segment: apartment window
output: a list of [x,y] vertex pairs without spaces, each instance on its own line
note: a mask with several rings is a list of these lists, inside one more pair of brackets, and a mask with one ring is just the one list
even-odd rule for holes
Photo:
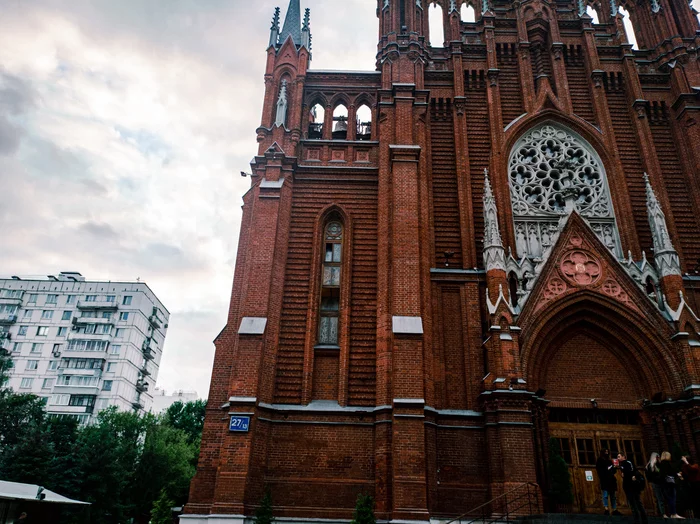
[[66,304],[68,305],[75,304],[76,302],[76,295],[67,295]]
[[118,338],[122,338],[124,335],[125,329],[123,328],[117,328],[115,332],[115,337]]
[[324,243],[325,247],[323,263],[319,331],[319,344],[338,345],[340,298],[343,228],[342,224],[337,221],[332,221],[326,226],[324,234]]
[[115,372],[117,364],[118,363],[113,362],[109,362],[107,365],[106,372]]
[[110,349],[110,354],[112,355],[119,356],[120,354],[121,349],[121,345],[112,345]]
[[106,351],[108,343],[107,341],[99,340],[89,340],[73,339],[69,341],[67,350],[72,351]]
[[55,395],[52,395],[50,400],[50,404],[55,405],[68,405],[70,400],[70,396],[69,394],[65,394],[57,395],[59,394]]
[[94,406],[95,396],[91,395],[74,395],[70,397],[69,406],[87,406],[91,407]]
[[58,385],[78,386],[89,387],[97,387],[98,383],[98,378],[96,377],[85,376],[71,375],[65,375],[60,377],[59,376]]
[[102,314],[102,318],[105,319],[111,319],[112,317],[112,313],[110,312],[103,312]]
[[21,389],[31,389],[33,384],[33,378],[28,378],[24,377],[26,378],[22,378],[20,386]]
[[102,390],[105,391],[111,391],[112,389],[113,381],[111,380],[105,380],[103,383]]
[[24,311],[23,319],[27,320],[31,320],[31,319],[33,311],[34,310],[28,309]]
[[7,289],[1,291],[0,296],[3,298],[21,298],[24,291],[20,290],[11,290]]
[[84,329],[84,333],[87,334],[95,334],[96,330],[96,325],[94,324],[87,324]]
[[28,360],[25,369],[27,371],[36,371],[38,368],[38,360]]
[[125,305],[131,305],[132,303],[132,296],[125,296],[124,295],[122,304]]
[[53,311],[51,310],[44,310],[42,313],[42,317],[40,317],[44,320],[51,320],[53,317]]
[[39,336],[48,336],[48,327],[44,326],[40,326],[37,328],[37,332],[36,335]]
[[97,300],[97,295],[86,295],[85,300],[87,302],[96,302]]
[[38,296],[37,294],[30,294],[29,296],[28,303],[36,304]]
[[57,336],[61,336],[60,337],[68,335],[67,334],[67,327],[59,327],[57,331]]
[[110,303],[114,303],[115,301],[115,295],[107,295],[106,298],[106,302]]
[[97,318],[97,312],[95,311],[83,311],[80,316],[82,317],[80,318]]
[[43,349],[43,343],[32,343],[31,352],[32,353],[41,353]]
[[61,346],[63,346],[59,343],[57,343],[53,345],[53,353],[60,352],[61,350]]
[[19,327],[18,334],[20,336],[26,336],[28,331],[28,326],[24,325]]
[[129,312],[121,312],[120,315],[119,319],[120,321],[124,321],[128,320],[129,316]]
[[72,315],[72,311],[63,311],[62,318],[63,321],[67,321],[71,319]]
[[45,378],[43,381],[42,385],[42,389],[51,389],[53,386],[55,379],[53,378]]
[[60,362],[56,360],[52,360],[50,361],[47,369],[53,371],[57,370],[59,367]]
[[58,295],[56,294],[50,294],[47,296],[47,300],[46,303],[49,304],[57,304]]
[[97,334],[110,334],[112,327],[109,325],[98,325],[96,331]]

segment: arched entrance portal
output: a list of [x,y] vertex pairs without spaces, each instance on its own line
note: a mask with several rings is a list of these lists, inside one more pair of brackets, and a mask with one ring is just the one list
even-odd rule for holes
[[[542,438],[538,445],[543,456],[547,456],[550,439],[554,439],[558,450],[569,466],[574,487],[574,512],[602,513],[603,509],[595,464],[602,450],[608,448],[614,454],[623,450],[639,467],[643,467],[650,451],[658,451],[649,438],[654,438],[648,414],[643,409],[644,401],[660,391],[672,391],[678,389],[674,383],[680,376],[672,352],[646,319],[639,317],[623,307],[589,291],[581,291],[547,308],[534,318],[525,318],[523,332],[529,332],[523,343],[523,363],[529,385],[544,391],[547,406],[538,424]],[[628,511],[621,480],[619,478],[618,501],[622,512]],[[650,513],[654,513],[653,497],[649,488],[642,498]],[[541,476],[543,481],[548,482],[546,467]]]
[[[644,394],[639,385],[637,374],[611,350],[609,341],[599,339],[592,327],[584,325],[563,340],[555,341],[544,382],[547,398],[551,400],[548,411],[549,436],[554,439],[561,455],[569,465],[574,487],[574,506],[577,511],[598,513],[602,510],[600,489],[595,469],[595,463],[603,449],[609,449],[614,457],[623,449],[635,464],[643,465],[646,456],[640,414]],[[621,505],[625,504],[620,478],[618,493]]]

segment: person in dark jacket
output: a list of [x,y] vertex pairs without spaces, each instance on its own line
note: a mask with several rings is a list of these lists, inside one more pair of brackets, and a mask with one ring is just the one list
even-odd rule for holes
[[686,483],[689,491],[690,505],[693,512],[693,517],[697,519],[700,518],[700,467],[693,462],[692,458],[686,455],[681,458],[681,471],[683,479]]
[[610,508],[613,515],[621,515],[617,508],[617,501],[616,497],[617,483],[616,474],[617,470],[612,460],[608,449],[604,449],[601,454],[596,463],[596,469],[602,494],[602,498],[605,515],[610,515]]
[[619,467],[622,473],[623,481],[623,488],[629,505],[633,514],[635,524],[648,524],[648,520],[646,512],[640,498],[641,492],[636,482],[639,474],[634,464],[626,457],[625,453],[618,453]]
[[666,506],[666,515],[672,518],[683,519],[677,512],[676,505],[676,498],[677,494],[676,485],[682,478],[678,470],[671,460],[671,455],[668,451],[664,451],[661,456],[659,467],[661,479],[663,486],[664,495]]
[[657,452],[652,452],[646,468],[646,479],[651,484],[656,502],[659,516],[665,516],[664,503],[663,482],[659,471],[660,456]]

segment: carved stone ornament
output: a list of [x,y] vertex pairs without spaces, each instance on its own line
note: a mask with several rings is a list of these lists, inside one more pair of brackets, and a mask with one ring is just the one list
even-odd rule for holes
[[659,0],[650,0],[651,11],[654,13],[658,13],[661,9],[661,7],[658,1]]
[[581,138],[570,131],[551,124],[543,124],[526,133],[516,144],[511,153],[509,164],[509,180],[514,221],[517,255],[540,258],[557,237],[560,227],[560,219],[574,209],[587,220],[602,242],[617,255],[621,255],[619,240],[611,199],[603,166],[591,147]]
[[564,256],[560,266],[561,273],[573,283],[579,286],[588,286],[594,284],[600,279],[602,271],[600,262],[597,258],[583,250],[576,249],[571,251]]

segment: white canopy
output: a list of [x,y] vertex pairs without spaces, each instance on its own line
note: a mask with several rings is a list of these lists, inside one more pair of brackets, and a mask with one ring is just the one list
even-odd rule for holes
[[40,486],[32,484],[19,483],[4,481],[0,481],[0,500],[33,500],[35,501],[66,504],[89,505],[90,503],[70,499],[44,488],[42,494],[46,496],[42,501],[36,497],[39,492]]

